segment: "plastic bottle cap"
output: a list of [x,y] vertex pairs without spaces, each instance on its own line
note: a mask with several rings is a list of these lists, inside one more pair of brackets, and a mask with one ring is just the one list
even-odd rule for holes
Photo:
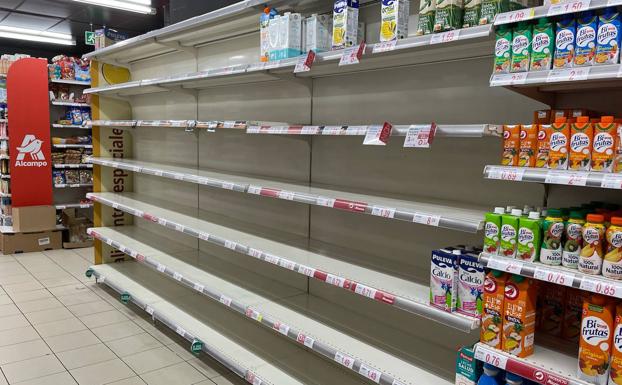
[[588,222],[601,223],[604,221],[604,216],[601,214],[588,214],[586,218]]
[[575,219],[584,219],[584,215],[581,210],[573,210],[572,212],[571,210],[569,217]]
[[522,210],[518,209],[512,209],[511,211],[511,215],[514,216],[521,216],[522,214]]
[[604,123],[613,123],[614,121],[614,117],[612,116],[602,116],[601,118],[601,122]]
[[577,123],[588,123],[589,121],[589,117],[587,116],[580,116],[576,118]]
[[519,283],[523,282],[526,278],[524,276],[518,275],[512,275],[512,279],[515,283]]
[[563,116],[557,116],[559,117],[555,117],[555,123],[565,123],[567,122],[567,118]]
[[547,213],[549,213],[546,215],[553,217],[561,217],[561,210],[557,209],[548,209]]
[[502,207],[495,207],[494,209],[494,213],[497,214],[503,214],[505,213],[505,209]]
[[516,206],[507,206],[506,208],[506,212],[508,212],[508,213],[512,211],[512,210],[516,208]]
[[498,278],[502,277],[505,273],[503,271],[495,270],[491,270],[493,276],[497,278]]
[[522,382],[523,378],[513,373],[507,372],[506,375],[506,381]]
[[540,213],[535,211],[531,211],[529,214],[528,218],[531,219],[539,219],[540,217]]
[[616,216],[611,218],[611,224],[619,226],[622,226],[622,217],[618,217]]

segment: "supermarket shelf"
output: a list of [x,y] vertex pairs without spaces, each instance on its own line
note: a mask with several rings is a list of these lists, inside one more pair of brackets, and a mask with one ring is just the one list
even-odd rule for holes
[[86,103],[71,102],[65,101],[51,101],[51,104],[57,106],[61,106],[80,107],[90,107],[90,104]]
[[9,155],[5,154],[1,154],[0,157],[0,159],[8,159],[6,160],[10,159]]
[[94,185],[91,183],[89,184],[54,184],[54,187],[57,188],[80,188],[91,187]]
[[79,163],[81,164],[55,164],[54,163],[53,168],[60,169],[76,169],[91,168],[94,166],[91,164],[83,164]]
[[92,82],[88,81],[73,80],[65,79],[51,79],[50,81],[51,83],[66,84],[73,85],[90,86]]
[[494,25],[500,25],[549,16],[556,16],[568,14],[573,14],[580,11],[593,10],[613,6],[622,5],[622,0],[580,0],[576,1],[568,1],[560,4],[546,5],[509,12],[501,13],[495,18]]
[[84,209],[93,207],[93,203],[67,203],[63,204],[55,204],[55,208],[58,210],[62,210],[70,208],[80,208]]
[[323,187],[297,184],[204,170],[124,159],[120,162],[118,159],[89,157],[89,161],[94,164],[194,183],[256,195],[337,209],[427,225],[474,233],[482,228],[485,209],[458,207],[431,201],[412,201],[341,191]]
[[2,198],[11,197],[11,193],[6,193],[0,192],[0,198]]
[[[313,344],[304,344],[310,349],[332,361],[336,357],[350,357],[353,362],[351,370],[375,381],[390,384],[401,379],[417,379],[426,383],[443,382],[439,378],[377,348],[316,320],[315,314],[308,316],[294,310],[288,305],[292,297],[299,297],[295,302],[305,303],[314,300],[318,302],[316,308],[330,310],[331,304],[321,299],[311,299],[309,294],[303,292],[291,293],[292,289],[288,287],[274,288],[274,295],[289,299],[280,300],[272,299],[267,296],[262,296],[251,290],[219,277],[217,271],[213,274],[189,259],[182,257],[183,253],[171,254],[161,250],[172,248],[169,240],[153,242],[154,238],[147,238],[144,230],[129,227],[121,229],[109,228],[96,228],[87,230],[89,234],[132,257],[137,261],[195,291],[239,313],[248,318],[259,322],[267,328],[278,331],[294,342],[304,343],[302,336],[312,340]],[[255,273],[248,271],[239,271],[241,277]],[[137,239],[148,239],[148,245]],[[356,368],[367,367],[362,373]],[[213,258],[208,259],[216,264]]]
[[[264,125],[260,126],[250,126],[245,130],[249,134],[295,135],[343,136],[365,136],[369,128],[374,125],[358,126],[307,126],[303,125],[291,126],[275,126]],[[499,136],[502,134],[502,126],[489,124],[474,124],[470,125],[436,125],[435,137],[461,137],[465,138],[470,137]],[[406,136],[411,125],[393,125],[391,136]],[[419,124],[415,126],[422,126],[425,124]]]
[[536,345],[534,354],[526,358],[520,358],[478,342],[475,346],[475,358],[479,360],[513,373],[540,384],[590,385],[589,383],[578,379],[576,374],[578,369],[578,360],[577,355],[573,356],[540,346]]
[[10,174],[0,174],[0,179],[9,179],[11,178]]
[[63,148],[93,148],[93,145],[91,144],[53,144],[53,147],[62,149]]
[[207,121],[185,120],[94,120],[87,123],[88,126],[97,126],[123,128],[148,127],[166,127],[190,129],[247,129],[250,125],[271,124],[285,124],[283,123],[273,123],[254,121]]
[[509,258],[483,252],[480,256],[480,262],[487,268],[503,271],[560,285],[575,288],[617,298],[622,298],[622,281],[619,281],[600,276],[584,274],[575,269],[571,269],[560,266],[552,266]]
[[[183,214],[183,209],[167,209],[140,199],[140,195],[130,193],[124,194],[102,193],[88,193],[87,197],[91,200],[157,223],[163,226],[275,265],[288,270],[325,282],[366,297],[455,328],[467,332],[478,327],[479,320],[454,313],[448,313],[429,306],[429,288],[419,284],[345,261],[325,256],[316,252],[273,240],[231,227],[227,227],[195,216]],[[264,228],[253,228],[255,234],[268,231]],[[247,229],[253,227],[246,224]],[[168,208],[173,204],[166,204]],[[216,217],[208,215],[210,219]]]
[[511,167],[507,166],[487,165],[484,170],[484,175],[485,179],[514,181],[519,182],[529,182],[564,185],[575,186],[582,186],[615,189],[622,189],[622,174],[588,171],[554,170],[539,168]]
[[91,129],[91,126],[89,125],[74,125],[56,124],[52,124],[52,127],[55,128],[66,128],[85,129]]

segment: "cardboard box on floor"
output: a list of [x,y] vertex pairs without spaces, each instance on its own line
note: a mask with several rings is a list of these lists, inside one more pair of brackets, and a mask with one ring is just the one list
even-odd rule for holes
[[48,250],[59,249],[62,247],[62,232],[58,230],[54,230],[50,231],[46,231],[26,233],[4,233],[0,234],[0,249],[3,254],[10,254],[32,252]]
[[87,228],[92,227],[92,223],[90,219],[86,217],[77,216],[77,212],[75,208],[72,208],[63,210],[62,215],[62,223],[67,229],[68,236],[63,243],[63,248],[68,249],[90,247],[93,245],[93,239],[86,232]]
[[19,233],[37,232],[41,231],[54,230],[56,229],[56,211],[54,206],[44,205],[46,206],[34,206],[12,207],[13,227],[14,232]]

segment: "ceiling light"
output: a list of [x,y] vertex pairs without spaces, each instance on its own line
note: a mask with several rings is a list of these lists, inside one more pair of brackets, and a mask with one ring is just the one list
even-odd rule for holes
[[23,28],[6,26],[0,26],[0,37],[14,39],[32,41],[65,45],[75,45],[76,43],[72,36],[69,34],[57,33]]
[[140,13],[147,14],[155,14],[155,9],[151,7],[151,0],[73,0],[73,1],[95,5],[123,10],[127,11]]

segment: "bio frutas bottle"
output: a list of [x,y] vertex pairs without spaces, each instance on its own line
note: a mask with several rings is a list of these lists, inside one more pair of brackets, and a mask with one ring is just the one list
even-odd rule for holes
[[603,260],[604,252],[603,248],[605,228],[604,223],[604,216],[601,214],[588,214],[586,219],[588,219],[583,228],[582,237],[582,248],[578,266],[578,270],[584,274],[599,275],[601,272]]
[[583,224],[585,224],[584,213],[578,210],[574,210],[570,212],[570,216],[565,227],[565,238],[562,255],[562,265],[569,268],[575,269],[578,267],[580,252],[581,252]]
[[607,243],[606,253],[604,257],[602,274],[606,277],[619,280],[622,280],[622,217],[615,216],[611,218],[611,225],[607,229],[605,235]]
[[504,214],[502,217],[502,221],[499,253],[502,256],[510,258],[515,258],[517,250],[517,239],[519,222],[522,212],[520,209],[512,209],[511,214]]
[[495,254],[498,252],[500,240],[500,233],[502,216],[505,212],[503,207],[495,207],[493,212],[485,213],[485,223],[484,230],[485,234],[484,241],[484,251],[491,254]]
[[608,384],[611,385],[622,385],[622,305],[618,304],[616,308],[616,313],[612,343],[610,368]]
[[564,224],[562,215],[560,209],[549,209],[548,214],[542,224],[543,234],[543,240],[540,252],[540,262],[549,265],[561,265],[562,261],[562,238],[564,230]]
[[607,385],[608,380],[610,357],[613,333],[615,307],[613,303],[609,298],[595,294],[585,300],[583,306],[583,312],[579,350],[579,365],[578,375],[579,379],[583,380],[596,385]]
[[517,251],[517,259],[519,259],[534,262],[538,260],[540,251],[542,235],[542,229],[541,225],[542,223],[539,212],[531,211],[527,217],[522,216],[519,220],[519,227],[517,239],[518,240]]

